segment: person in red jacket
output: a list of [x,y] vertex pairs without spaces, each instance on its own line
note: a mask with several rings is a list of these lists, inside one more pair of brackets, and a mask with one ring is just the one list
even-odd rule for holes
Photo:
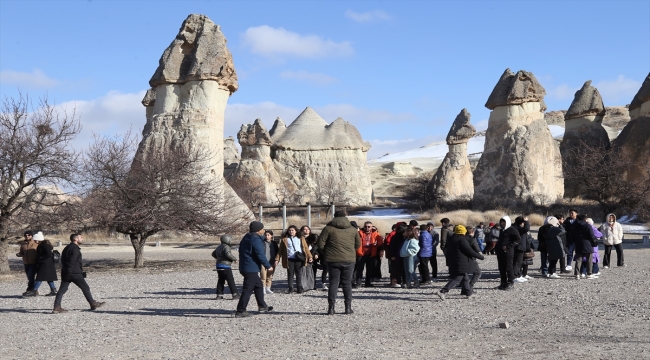
[[361,241],[361,246],[357,249],[356,254],[357,255],[356,270],[357,270],[355,280],[353,283],[353,287],[357,287],[360,283],[363,276],[363,269],[366,268],[365,287],[373,287],[372,282],[374,275],[375,262],[378,255],[378,249],[380,249],[383,244],[383,239],[372,223],[368,221],[364,223],[363,227],[359,229],[359,233]]

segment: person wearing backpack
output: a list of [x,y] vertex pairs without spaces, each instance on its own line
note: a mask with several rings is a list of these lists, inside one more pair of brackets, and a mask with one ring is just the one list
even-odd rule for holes
[[238,258],[231,254],[231,250],[232,236],[228,235],[221,236],[221,244],[213,251],[212,255],[216,260],[216,266],[218,277],[218,281],[216,289],[216,299],[223,299],[224,286],[226,282],[232,295],[232,299],[235,300],[240,298],[234,279],[231,266],[232,262],[236,262]]
[[44,239],[44,235],[39,231],[33,236],[33,240],[39,243],[37,249],[37,267],[34,288],[34,296],[38,296],[38,290],[43,281],[47,281],[50,288],[50,292],[44,296],[54,296],[57,294],[57,290],[54,281],[58,281],[54,259],[53,247],[49,241]]

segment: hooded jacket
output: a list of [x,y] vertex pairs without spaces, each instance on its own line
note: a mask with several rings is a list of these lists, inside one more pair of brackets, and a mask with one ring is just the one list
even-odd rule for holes
[[245,235],[241,241],[239,247],[239,270],[241,274],[248,273],[260,272],[262,265],[267,269],[271,268],[271,266],[265,255],[262,235],[252,232]]
[[501,230],[498,242],[497,240],[496,248],[500,250],[505,246],[509,250],[517,247],[521,241],[521,235],[519,231],[513,226],[509,216],[504,216],[499,222],[504,219],[505,225],[503,230]]
[[347,217],[336,217],[329,223],[325,227],[322,231],[317,242],[317,246],[320,253],[324,255],[327,262],[333,262],[356,263],[356,251],[361,245],[361,241],[357,229],[353,227]]
[[454,275],[467,273],[474,270],[474,266],[472,264],[473,258],[484,260],[483,255],[473,250],[469,242],[469,237],[465,235],[454,235],[447,238],[446,259],[450,274]]
[[574,224],[575,234],[574,242],[575,248],[575,254],[589,254],[593,253],[594,246],[597,246],[597,240],[594,234],[592,226],[583,220],[579,220],[575,226]]
[[545,224],[539,228],[538,233],[538,248],[537,250],[541,252],[547,252],[546,237],[547,233],[551,227],[554,227],[550,224]]
[[[601,225],[600,230],[603,236],[603,243],[609,246],[621,244],[624,236],[623,231],[621,224],[616,221],[616,215],[612,213],[607,215],[606,219],[607,221]],[[609,217],[613,215],[615,220],[613,224],[609,225]]]
[[564,247],[566,232],[562,228],[549,225],[548,229],[544,233],[545,248],[548,254],[548,260],[555,260],[563,258],[566,254]]
[[216,260],[216,269],[230,269],[232,262],[238,260],[231,252],[231,241],[228,236],[228,238],[224,237],[221,241],[222,243],[213,251],[212,255]]

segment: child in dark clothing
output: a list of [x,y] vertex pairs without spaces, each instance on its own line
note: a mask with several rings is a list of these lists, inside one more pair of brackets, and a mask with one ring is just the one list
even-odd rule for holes
[[221,238],[221,244],[213,251],[212,255],[216,260],[216,268],[218,275],[218,281],[216,291],[217,296],[216,299],[223,299],[223,295],[225,282],[227,282],[230,291],[232,295],[233,300],[238,299],[239,295],[237,289],[234,279],[231,267],[232,262],[237,261],[237,259],[231,252],[231,247],[232,237],[229,235],[223,235]]

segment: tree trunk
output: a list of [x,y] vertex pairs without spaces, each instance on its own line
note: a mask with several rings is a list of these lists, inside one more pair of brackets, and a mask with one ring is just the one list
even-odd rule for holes
[[6,274],[10,273],[10,269],[8,259],[8,238],[6,237],[2,237],[4,238],[0,238],[0,274]]
[[133,247],[135,251],[135,259],[134,268],[139,268],[143,267],[144,263],[143,253],[145,242],[146,244],[146,238],[141,235],[137,234],[130,234],[130,239]]

